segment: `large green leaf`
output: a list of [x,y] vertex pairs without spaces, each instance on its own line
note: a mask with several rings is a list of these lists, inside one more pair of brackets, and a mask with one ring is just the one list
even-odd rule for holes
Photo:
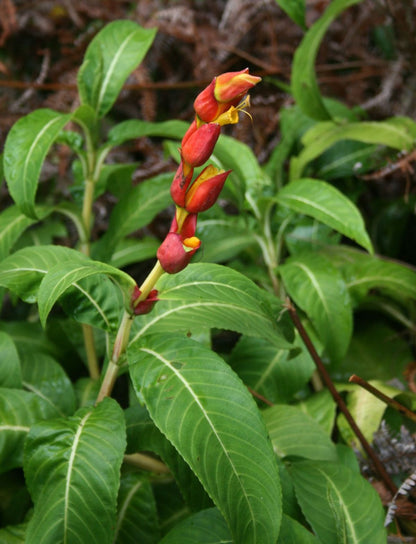
[[4,331],[0,331],[0,358],[1,362],[0,367],[0,387],[6,387],[20,389],[22,386],[22,378],[20,360],[15,343],[10,335]]
[[279,203],[299,213],[307,215],[316,219],[327,225],[342,234],[352,239],[371,253],[373,250],[371,242],[366,231],[363,219],[360,212],[353,202],[337,189],[331,185],[321,180],[306,178],[302,178],[287,185],[279,191],[276,197]]
[[384,528],[384,513],[379,496],[369,483],[359,474],[343,465],[326,461],[318,462],[305,461],[292,464],[291,471],[299,503],[308,522],[321,541],[327,544],[338,544],[342,542],[346,544],[386,544],[386,532]]
[[99,544],[112,543],[115,524],[117,496],[120,476],[119,472],[125,447],[125,429],[123,412],[116,401],[107,398],[95,407],[82,408],[73,417],[40,423],[32,428],[26,440],[24,466],[26,479],[34,504],[33,516],[29,522],[26,537],[26,544],[55,544],[59,542],[73,543],[86,542]]
[[160,544],[232,544],[230,532],[224,519],[216,508],[203,510],[189,517],[174,527],[160,542]]
[[117,518],[113,543],[118,544],[155,544],[160,540],[155,500],[151,486],[148,478],[142,474],[133,472],[127,472],[121,477],[118,501]]
[[337,123],[330,121],[322,122],[315,125],[303,136],[302,141],[304,148],[300,154],[292,159],[290,167],[290,179],[295,180],[301,177],[306,165],[336,143],[345,140],[351,140],[368,144],[384,145],[399,150],[409,150],[413,149],[416,136],[416,124],[412,119],[405,117],[394,117],[381,122],[374,121],[346,123]]
[[82,64],[78,74],[78,86],[82,104],[86,104],[92,107],[99,118],[103,117],[110,109],[114,103],[125,81],[132,71],[140,64],[152,43],[157,29],[146,29],[129,20],[119,20],[108,24],[97,34],[88,47]]
[[337,16],[345,9],[360,2],[362,0],[333,0],[329,5],[322,16],[315,22],[306,34],[301,43],[296,50],[292,70],[292,75],[291,88],[296,101],[304,113],[314,119],[321,120],[330,118],[330,114],[324,104],[319,90],[314,65],[321,41],[330,25]]
[[262,412],[275,451],[280,457],[294,456],[317,460],[337,460],[337,455],[335,446],[319,424],[299,408],[295,406],[283,405],[277,405],[268,408]]
[[189,127],[189,123],[177,120],[171,120],[157,123],[138,120],[128,120],[118,124],[111,129],[108,134],[108,139],[109,145],[113,146],[120,145],[126,141],[143,137],[148,137],[152,136],[157,137],[181,140]]
[[242,274],[224,266],[215,264],[202,263],[190,265],[181,272],[174,275],[163,274],[157,285],[160,299],[150,314],[137,317],[133,325],[137,331],[133,338],[137,339],[150,333],[177,332],[186,333],[190,330],[198,331],[202,328],[213,327],[231,330],[253,336],[268,338],[276,346],[288,349],[293,338],[293,328],[286,313],[282,313],[283,307],[277,298],[270,296]]
[[0,544],[25,544],[26,522],[15,526],[10,526],[0,529]]
[[291,257],[279,268],[286,290],[296,303],[310,318],[330,357],[336,361],[341,359],[346,353],[352,334],[352,306],[347,288],[340,272],[327,260],[315,253],[303,253],[298,256]]
[[71,114],[64,114],[48,109],[39,109],[20,119],[15,124],[10,131],[6,140],[4,154],[4,171],[10,194],[23,213],[36,220],[35,199],[38,181],[43,163],[50,148],[63,128],[71,118]]
[[86,259],[81,253],[66,247],[58,246],[38,246],[24,248],[11,255],[0,263],[0,285],[4,286],[16,294],[26,302],[35,302],[40,283],[47,272],[58,263],[62,263],[65,261],[80,262]]
[[26,436],[29,431],[31,426],[38,421],[55,416],[56,412],[49,404],[35,394],[19,389],[12,389],[0,388],[0,474],[15,467],[21,466],[23,459],[23,447]]
[[0,214],[0,261],[2,261],[9,253],[16,241],[27,228],[35,222],[35,220],[30,218],[23,214],[17,206],[10,206]]
[[297,356],[292,356],[288,350],[278,349],[270,342],[262,338],[243,336],[239,340],[228,359],[230,365],[247,386],[273,403],[289,402],[293,400],[294,395],[306,385],[315,369],[315,365],[307,352],[303,348]]
[[156,254],[157,250],[160,245],[160,240],[150,237],[146,237],[141,239],[131,238],[122,239],[116,246],[111,258],[110,264],[118,268],[124,267],[127,265],[144,261],[153,258]]
[[250,394],[230,368],[213,352],[194,341],[181,337],[163,335],[146,338],[134,343],[128,350],[131,377],[137,394],[145,403],[153,420],[160,429],[174,445],[199,478],[227,521],[236,542],[275,544],[278,535],[281,513],[281,503],[278,470],[262,418]]
[[25,354],[22,358],[22,384],[25,389],[32,392],[46,403],[50,404],[51,410],[55,412],[54,417],[70,415],[75,411],[75,394],[71,382],[62,367],[50,356],[44,353],[35,352]]
[[47,273],[40,284],[38,294],[39,315],[42,324],[45,325],[47,317],[52,307],[62,294],[71,287],[75,287],[79,288],[77,282],[82,279],[103,274],[111,276],[115,281],[119,283],[123,290],[131,293],[135,284],[134,279],[130,276],[122,271],[111,266],[97,261],[87,261],[75,263],[67,261],[56,265]]

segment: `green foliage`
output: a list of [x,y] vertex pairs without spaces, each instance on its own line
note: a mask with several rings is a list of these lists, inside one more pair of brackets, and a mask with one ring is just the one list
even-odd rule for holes
[[[364,186],[356,174],[372,171],[377,160],[399,150],[415,151],[416,122],[404,116],[379,121],[363,120],[356,111],[321,95],[315,72],[316,54],[330,24],[357,0],[334,0],[310,28],[306,29],[304,0],[276,2],[306,33],[294,56],[291,89],[295,104],[281,112],[281,138],[265,165],[260,164],[251,148],[227,135],[220,135],[211,162],[231,172],[221,197],[231,206],[214,205],[198,221],[196,235],[204,243],[189,265],[177,274],[166,274],[154,258],[161,242],[154,225],[163,213],[182,221],[184,209],[174,212],[169,188],[174,172],[160,174],[133,186],[130,179],[138,163],[105,164],[109,153],[117,146],[142,137],[163,139],[166,156],[180,161],[179,145],[190,124],[183,121],[116,120],[110,112],[124,84],[151,47],[156,31],[126,20],[105,25],[88,46],[77,80],[81,105],[71,114],[41,109],[19,119],[9,133],[1,163],[13,203],[0,214],[0,285],[4,306],[0,324],[0,503],[17,506],[13,517],[5,514],[0,542],[38,544],[144,543],[333,544],[384,543],[383,509],[379,497],[359,471],[355,453],[357,439],[330,394],[317,380],[310,342],[343,396],[350,411],[369,443],[387,412],[384,403],[347,382],[352,372],[362,375],[386,394],[415,407],[416,394],[385,382],[400,378],[413,357],[416,273],[409,265],[379,254],[381,245],[369,208],[363,216],[359,198]],[[57,142],[69,146],[73,161],[71,201],[58,202],[54,193],[36,196],[43,164]],[[104,234],[94,229],[93,204],[107,192],[114,201]],[[413,198],[401,205],[401,218],[413,214]],[[155,287],[158,298],[151,309],[144,299]],[[302,324],[294,334],[292,303]],[[69,233],[67,246],[55,244],[55,238]],[[134,277],[151,270],[140,286]],[[397,425],[405,423],[397,413]]]

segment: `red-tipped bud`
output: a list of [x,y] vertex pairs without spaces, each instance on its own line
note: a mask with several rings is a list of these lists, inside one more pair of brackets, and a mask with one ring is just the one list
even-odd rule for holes
[[195,237],[187,238],[183,239],[181,235],[170,231],[157,251],[157,257],[164,271],[170,274],[176,273],[184,269],[189,263],[192,256],[200,246],[201,243],[199,239]]
[[[182,222],[181,227],[178,226],[177,213],[174,218],[173,218],[169,232],[171,232],[182,235],[182,239],[189,238],[193,237],[195,234],[197,222],[197,214],[192,214],[188,213],[185,218]],[[185,212],[185,210],[180,210],[180,212]]]
[[178,206],[183,207],[185,206],[185,195],[192,178],[193,174],[193,168],[190,168],[186,176],[183,170],[183,166],[182,161],[178,168],[170,188],[170,193],[173,200]]
[[192,133],[183,143],[181,153],[183,161],[190,167],[195,167],[200,166],[206,162],[212,153],[216,143],[220,134],[220,126],[215,123],[209,123],[203,125]]
[[193,133],[197,130],[198,126],[196,120],[193,120],[187,131],[182,139],[182,146],[185,145],[186,142]]
[[159,300],[157,296],[159,292],[155,289],[151,290],[146,299],[136,303],[137,299],[139,299],[141,292],[139,288],[135,286],[132,296],[132,307],[135,315],[142,315],[146,314],[150,312],[157,301]]
[[237,105],[238,101],[255,85],[262,79],[259,77],[250,75],[248,72],[248,68],[238,72],[229,72],[218,75],[215,81],[214,96],[217,101],[221,103],[228,103],[231,105]]
[[196,113],[200,120],[206,123],[213,121],[222,113],[229,107],[229,105],[223,104],[219,104],[214,95],[214,93],[216,78],[214,78],[211,82],[197,97],[194,102],[194,109]]
[[196,179],[186,194],[185,209],[189,212],[195,214],[202,212],[210,208],[216,201],[230,172],[218,169],[212,165],[208,165]]

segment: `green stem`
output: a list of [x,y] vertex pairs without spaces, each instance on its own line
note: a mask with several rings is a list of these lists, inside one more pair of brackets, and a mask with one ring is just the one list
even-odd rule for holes
[[100,376],[100,371],[97,358],[93,333],[93,330],[91,326],[87,324],[82,324],[82,330],[88,365],[89,375],[94,380],[98,380]]
[[92,209],[94,194],[94,189],[95,185],[93,179],[87,178],[85,182],[85,189],[84,196],[82,213],[82,217],[85,233],[85,237],[84,241],[81,241],[81,246],[80,251],[89,257],[90,251],[91,222],[92,220]]
[[161,276],[164,272],[163,268],[158,260],[153,268],[145,280],[140,287],[141,294],[135,302],[135,307],[140,302],[146,299],[150,292],[154,287],[157,281]]

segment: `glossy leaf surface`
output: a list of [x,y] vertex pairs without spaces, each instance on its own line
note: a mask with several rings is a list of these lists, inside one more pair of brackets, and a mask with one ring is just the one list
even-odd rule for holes
[[4,172],[10,194],[15,202],[26,216],[36,219],[35,198],[38,181],[44,160],[51,146],[63,128],[71,118],[71,114],[64,114],[48,109],[39,109],[18,120],[11,129],[6,140],[4,155]]
[[113,105],[125,81],[130,74],[140,63],[146,54],[155,36],[155,29],[144,29],[132,21],[120,20],[108,24],[97,34],[88,47],[78,74],[78,86],[82,104],[91,106],[99,119],[103,117]]
[[354,203],[333,186],[323,181],[309,178],[302,178],[287,185],[277,193],[277,199],[280,204],[289,208],[299,213],[307,215],[314,218],[355,241],[371,253],[373,250],[371,242],[365,228],[364,222],[360,212]]
[[177,332],[186,333],[190,330],[212,327],[227,329],[253,336],[266,337],[269,341],[282,348],[290,348],[293,335],[293,328],[286,313],[282,313],[282,306],[278,299],[267,294],[245,276],[229,268],[214,264],[202,263],[190,265],[183,271],[174,275],[164,274],[158,282],[159,300],[150,314],[136,317],[133,327],[138,327],[132,338],[136,340],[151,333],[160,332]]
[[26,443],[24,469],[30,493],[35,504],[33,515],[29,523],[26,538],[26,544],[46,544],[88,542],[92,544],[112,543],[115,524],[117,495],[119,484],[119,472],[125,446],[125,433],[123,412],[113,399],[105,399],[95,407],[82,408],[72,417],[65,419],[56,419],[36,425],[31,430]]
[[153,420],[160,429],[174,445],[199,478],[227,521],[236,542],[275,544],[278,533],[281,509],[279,477],[273,454],[262,419],[252,398],[239,379],[217,355],[196,342],[185,338],[164,336],[145,338],[131,346],[128,352],[131,377],[137,394],[145,403]]

